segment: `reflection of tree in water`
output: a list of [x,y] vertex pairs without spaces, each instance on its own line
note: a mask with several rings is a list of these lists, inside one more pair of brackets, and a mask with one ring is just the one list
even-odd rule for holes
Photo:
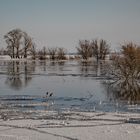
[[46,60],[42,60],[40,61],[39,62],[39,63],[41,67],[42,70],[44,71],[48,70],[46,68]]
[[58,61],[58,65],[60,66],[64,66],[65,65],[65,61]]
[[59,71],[64,71],[64,67],[65,63],[64,61],[58,61],[58,67]]
[[83,62],[79,62],[80,68],[80,72],[83,74],[87,74],[91,71],[94,71],[94,67],[91,67],[92,63],[91,65],[91,62],[85,62],[87,61]]
[[11,61],[8,65],[7,69],[8,67],[7,72],[8,70],[8,78],[7,76],[6,84],[7,84],[11,87],[15,89],[20,89],[22,87],[22,83],[20,73],[19,66],[19,62],[13,61]]
[[99,76],[107,74],[106,73],[106,66],[108,65],[105,61],[99,62],[95,61],[92,61],[88,62],[82,62],[78,63],[80,64],[80,72],[83,74],[92,74],[96,76]]
[[108,88],[108,95],[109,97],[113,96],[114,99],[126,101],[129,103],[139,103],[140,99],[140,86],[139,82],[135,80],[130,80],[130,79],[128,80],[121,80],[111,83],[109,83]]
[[35,71],[35,66],[34,62],[26,62],[14,61],[10,61],[8,64],[7,70],[7,74],[8,76],[6,82],[6,84],[10,86],[11,88],[19,90],[17,89],[19,89],[23,87],[23,86],[27,86],[29,82],[30,82],[32,78],[31,74]]
[[53,71],[58,71],[56,70],[63,71],[64,69],[65,61],[51,61],[49,64],[49,65]]
[[23,85],[27,86],[28,84],[32,79],[32,74],[35,70],[35,61],[33,61],[29,62],[25,61],[23,67],[24,65],[24,82],[25,84]]

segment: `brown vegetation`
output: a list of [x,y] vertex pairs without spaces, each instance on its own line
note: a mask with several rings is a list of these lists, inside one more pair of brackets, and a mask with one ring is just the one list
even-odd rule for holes
[[122,52],[121,50],[122,55],[121,55],[114,57],[113,64],[113,68],[111,68],[112,72],[112,73],[114,76],[115,80],[112,85],[116,93],[116,95],[122,99],[132,101],[139,101],[140,99],[140,47],[137,45],[133,43],[129,43],[122,45]]
[[92,49],[90,41],[86,40],[82,40],[84,41],[79,41],[79,47],[77,47],[78,54],[81,55],[82,58],[86,60],[88,60],[91,56],[92,58],[93,52],[92,54]]
[[97,61],[100,60],[105,60],[106,55],[109,54],[109,49],[110,47],[105,40],[101,39],[102,40],[99,40],[96,39],[91,41],[87,40],[79,41],[79,47],[77,47],[78,54],[81,55],[82,58],[86,60],[87,60],[91,57],[95,57]]
[[110,50],[109,49],[110,47],[105,40],[101,39],[102,40],[99,40],[96,39],[92,41],[91,44],[93,51],[93,55],[96,59],[97,61],[100,60],[105,60],[106,55],[109,54]]

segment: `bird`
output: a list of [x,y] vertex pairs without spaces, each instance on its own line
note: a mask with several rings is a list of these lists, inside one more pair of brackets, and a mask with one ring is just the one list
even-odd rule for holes
[[47,90],[46,94],[46,98],[48,96],[49,92]]
[[49,95],[49,97],[52,97],[53,96],[53,92],[52,91]]

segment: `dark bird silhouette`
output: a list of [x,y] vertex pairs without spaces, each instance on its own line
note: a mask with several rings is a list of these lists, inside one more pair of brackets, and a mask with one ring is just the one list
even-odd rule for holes
[[46,98],[49,94],[49,92],[46,92]]
[[52,91],[49,96],[50,97],[54,96],[53,95]]

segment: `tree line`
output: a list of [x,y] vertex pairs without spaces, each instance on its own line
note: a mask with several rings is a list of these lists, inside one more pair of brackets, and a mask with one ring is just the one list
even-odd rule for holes
[[[40,59],[46,59],[48,54],[49,55],[50,59],[54,60],[56,59],[61,60],[66,59],[67,50],[65,49],[60,47],[50,48],[43,47],[42,49],[37,50],[37,47],[35,43],[31,37],[25,32],[20,29],[14,29],[10,31],[5,35],[4,36],[5,41],[7,45],[6,49],[2,49],[0,50],[0,54],[6,54],[10,56],[12,58],[27,58],[27,56],[32,56],[33,59],[39,58]],[[94,57],[97,61],[100,60],[105,60],[106,56],[106,55],[110,54],[110,46],[105,39],[94,39],[92,40],[79,40],[79,43],[77,48],[76,46],[77,53],[82,59],[87,60],[92,57]],[[127,49],[129,50],[127,53],[132,55],[134,58],[134,54],[131,52],[134,52],[135,48],[139,48],[139,46],[134,44],[135,43],[126,43],[121,46],[122,50],[120,53],[124,55],[126,53],[124,53]]]
[[[27,56],[32,56],[33,59],[39,58],[40,59],[44,59],[48,58],[45,56],[49,55],[50,57],[50,59],[55,60],[55,59],[60,60],[66,59],[67,50],[63,48],[59,47],[53,48],[49,48],[43,47],[42,49],[38,50],[37,49],[36,44],[34,43],[32,38],[25,32],[20,29],[14,29],[10,31],[5,35],[4,36],[5,41],[7,45],[6,51],[5,49],[1,49],[0,52],[0,54],[5,54],[9,55],[12,58],[27,58]],[[89,40],[80,40],[79,43],[78,47],[76,47],[77,51],[77,54],[83,59],[87,60],[91,57],[95,57],[97,60],[97,61],[101,59],[102,60],[104,60],[107,54],[109,54],[110,50],[110,47],[104,39],[98,40],[96,39],[91,41]]]
[[8,55],[12,58],[27,58],[27,56],[31,56],[33,60],[37,58],[42,60],[47,58],[46,55],[49,55],[52,60],[58,59],[58,60],[62,59],[60,60],[66,59],[66,50],[63,48],[57,48],[59,47],[54,48],[50,48],[46,49],[46,47],[41,48],[43,49],[37,50],[36,44],[34,43],[32,38],[25,32],[20,29],[14,29],[10,31],[5,35],[4,36],[5,41],[7,45],[6,49],[1,48],[0,53],[2,55]]

